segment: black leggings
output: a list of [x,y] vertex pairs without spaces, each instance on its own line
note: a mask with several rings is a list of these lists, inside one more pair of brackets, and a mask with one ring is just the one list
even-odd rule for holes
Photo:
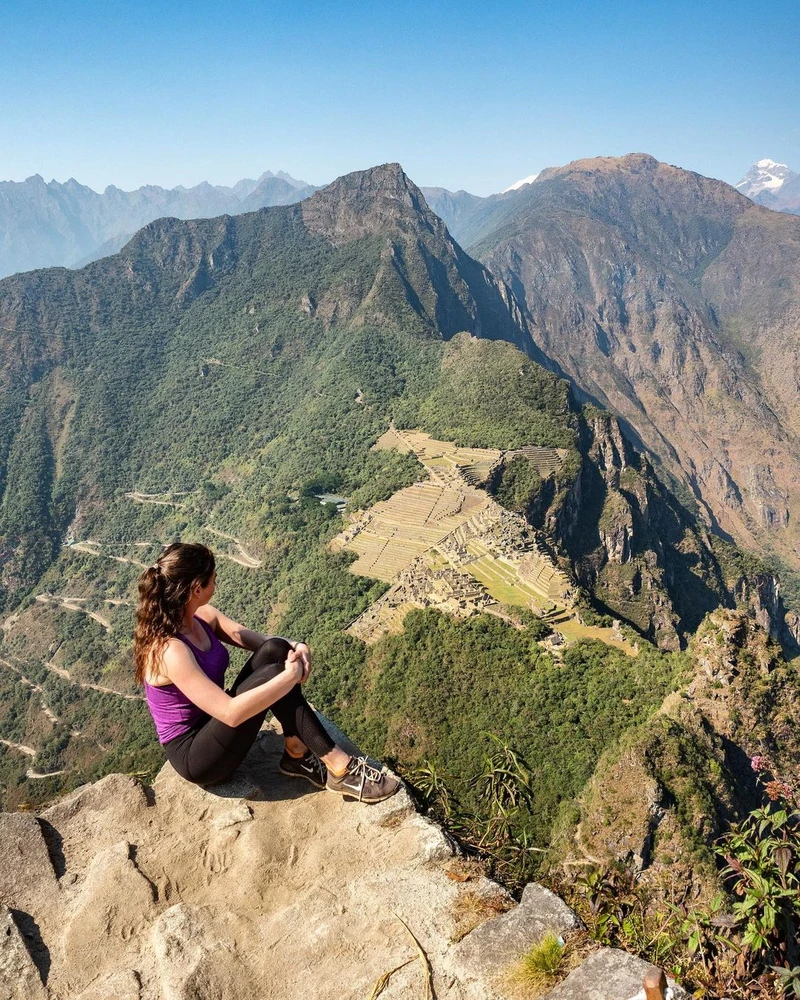
[[[227,780],[242,762],[254,742],[268,711],[272,711],[280,723],[284,736],[297,737],[318,757],[329,753],[335,745],[304,697],[300,684],[296,684],[287,694],[262,711],[233,728],[210,716],[190,730],[164,744],[164,750],[169,761],[180,775],[193,783],[209,785]],[[272,679],[283,671],[286,658],[291,647],[285,639],[271,638],[264,643],[247,661],[228,692],[232,696],[252,689]]]

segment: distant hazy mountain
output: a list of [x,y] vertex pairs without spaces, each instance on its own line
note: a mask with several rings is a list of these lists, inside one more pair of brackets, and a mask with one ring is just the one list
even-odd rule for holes
[[504,192],[484,197],[474,195],[465,191],[452,192],[440,187],[422,187],[421,189],[429,206],[446,224],[451,234],[464,248],[478,241],[488,231],[494,228],[498,213],[502,214],[505,203],[517,195],[519,188],[511,188]]
[[484,232],[486,220],[492,220],[498,206],[508,197],[532,183],[539,175],[533,174],[516,182],[499,193],[484,197],[477,196],[463,190],[455,192],[439,187],[421,187],[422,191],[428,204],[445,222],[450,232],[459,243],[466,247],[481,237]]
[[772,209],[793,214],[800,214],[800,174],[794,172],[786,165],[766,158],[759,161],[752,166],[735,188],[754,201]]
[[78,266],[118,250],[134,232],[155,219],[166,216],[184,219],[213,217],[226,214],[238,214],[269,206],[290,204],[308,196],[316,188],[281,171],[275,174],[268,170],[257,179],[244,178],[232,187],[202,183],[190,188],[179,186],[170,190],[150,184],[128,193],[112,185],[101,194],[71,178],[64,184],[54,181],[48,183],[38,174],[22,182],[0,181],[0,276],[47,266]]
[[500,195],[481,197],[462,190],[455,192],[439,187],[420,187],[429,207],[446,223],[451,234],[462,246],[469,243],[476,220],[480,218],[483,212],[491,208]]

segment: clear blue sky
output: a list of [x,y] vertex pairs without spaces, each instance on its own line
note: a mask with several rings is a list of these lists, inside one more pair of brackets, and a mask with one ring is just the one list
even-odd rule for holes
[[159,0],[10,0],[0,7],[0,179],[20,180],[34,173],[64,181],[71,175],[91,187],[221,183],[279,168],[315,183],[378,163],[397,159],[417,183],[489,194],[539,169],[585,156],[644,151],[669,162],[735,183],[754,160],[768,156],[800,170],[800,5],[796,0],[697,2],[636,0],[476,3],[407,0],[243,2],[214,3]]

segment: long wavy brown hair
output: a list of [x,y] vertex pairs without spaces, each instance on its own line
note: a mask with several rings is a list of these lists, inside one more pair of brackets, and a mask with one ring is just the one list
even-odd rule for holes
[[164,549],[155,564],[142,573],[138,586],[139,596],[134,637],[135,678],[137,683],[142,684],[150,666],[156,659],[170,638],[176,636],[183,622],[183,616],[194,586],[198,584],[204,587],[210,582],[215,570],[214,554],[206,546],[196,543],[173,543]]

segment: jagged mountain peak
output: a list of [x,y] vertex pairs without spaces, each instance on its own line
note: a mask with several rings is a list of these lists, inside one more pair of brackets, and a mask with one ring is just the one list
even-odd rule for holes
[[409,224],[445,234],[446,230],[442,222],[429,208],[421,191],[407,176],[399,163],[388,163],[344,175],[315,193],[302,204],[303,219],[309,230],[325,237],[337,245],[368,235],[380,233]]
[[[770,204],[772,200],[785,186],[787,182],[798,176],[784,163],[780,163],[768,158],[764,158],[753,164],[744,176],[735,186],[741,193],[754,200],[760,201],[764,204]],[[767,197],[759,199],[759,195]]]

